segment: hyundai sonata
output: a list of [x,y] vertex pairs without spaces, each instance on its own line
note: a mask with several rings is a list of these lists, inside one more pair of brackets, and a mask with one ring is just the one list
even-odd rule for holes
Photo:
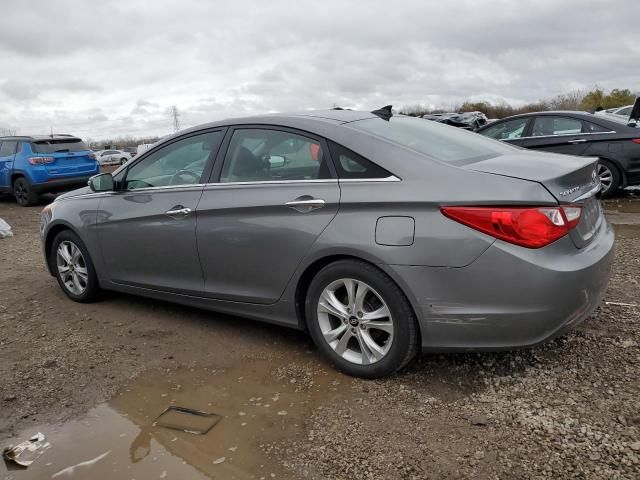
[[455,127],[396,115],[388,107],[372,113],[340,110],[270,115],[216,122],[185,130],[159,143],[114,172],[93,177],[86,188],[60,196],[42,212],[42,240],[48,268],[68,297],[81,303],[96,299],[100,289],[138,294],[307,330],[320,350],[344,372],[370,378],[391,374],[406,365],[420,351],[502,350],[530,346],[560,334],[587,318],[598,304],[607,286],[615,237],[596,196],[600,186],[595,170],[597,159],[526,151]]

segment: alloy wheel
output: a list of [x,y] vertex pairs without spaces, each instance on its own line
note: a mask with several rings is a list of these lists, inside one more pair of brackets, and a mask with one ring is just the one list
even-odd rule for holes
[[603,188],[603,193],[610,189],[613,182],[613,174],[609,168],[605,164],[599,163],[597,167],[597,174],[599,178]]
[[370,286],[364,282],[350,278],[343,278],[332,282],[321,292],[317,307],[317,316],[320,329],[324,339],[334,351],[344,359],[354,364],[367,365],[375,363],[384,358],[389,351],[393,341],[394,323],[389,307],[382,297]]
[[77,245],[70,241],[64,241],[59,244],[56,257],[57,269],[63,284],[68,291],[75,295],[81,295],[87,289],[88,283],[88,272],[86,263],[81,251]]
[[26,189],[22,183],[21,182],[17,182],[14,188],[14,193],[16,200],[19,204],[24,204],[28,202],[28,193]]

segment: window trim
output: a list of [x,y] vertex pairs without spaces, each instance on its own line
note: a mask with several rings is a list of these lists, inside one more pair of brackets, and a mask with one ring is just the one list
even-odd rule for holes
[[[271,184],[294,183],[319,183],[333,181],[337,181],[338,177],[332,157],[326,139],[314,133],[299,129],[285,126],[266,124],[236,124],[228,127],[228,130],[218,151],[213,168],[205,185],[209,186],[214,185],[250,185]],[[322,150],[326,157],[331,178],[326,179],[274,180],[251,181],[245,182],[222,182],[220,181],[225,158],[234,134],[238,130],[274,130],[297,135],[311,139],[320,143]]]

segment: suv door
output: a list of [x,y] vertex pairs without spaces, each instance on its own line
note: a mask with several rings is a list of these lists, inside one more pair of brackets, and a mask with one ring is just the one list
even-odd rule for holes
[[223,129],[183,137],[161,146],[138,159],[129,166],[122,180],[117,183],[118,191],[106,193],[99,206],[97,225],[98,236],[104,262],[111,280],[116,283],[190,294],[201,293],[203,288],[203,279],[196,244],[195,230],[196,222],[195,211],[202,193],[203,179],[207,177],[223,136]]
[[316,239],[338,212],[340,192],[325,140],[309,134],[289,129],[257,126],[253,127],[236,127],[228,134],[212,177],[214,183],[206,184],[197,212],[197,239],[204,277],[207,296],[218,299],[267,304],[275,303],[280,297],[295,270]]
[[4,140],[0,142],[0,191],[7,191],[11,189],[11,175],[13,168],[13,164],[18,142],[13,140]]
[[525,140],[524,145],[525,148],[558,153],[576,155],[582,155],[588,147],[591,138],[581,119],[571,117],[550,115],[541,115],[535,117],[531,128],[531,132]]

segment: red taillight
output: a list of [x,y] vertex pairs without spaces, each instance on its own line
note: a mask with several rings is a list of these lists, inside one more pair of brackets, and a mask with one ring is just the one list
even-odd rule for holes
[[48,156],[33,156],[35,157],[30,157],[28,161],[32,165],[36,165],[49,164],[54,162],[54,157]]
[[564,236],[580,222],[581,207],[577,206],[547,207],[474,207],[452,206],[441,208],[441,212],[447,217],[465,225],[497,238],[511,243],[529,248],[540,248],[549,244]]
[[632,142],[639,144],[640,144],[640,138],[635,138],[637,139],[632,139]]

